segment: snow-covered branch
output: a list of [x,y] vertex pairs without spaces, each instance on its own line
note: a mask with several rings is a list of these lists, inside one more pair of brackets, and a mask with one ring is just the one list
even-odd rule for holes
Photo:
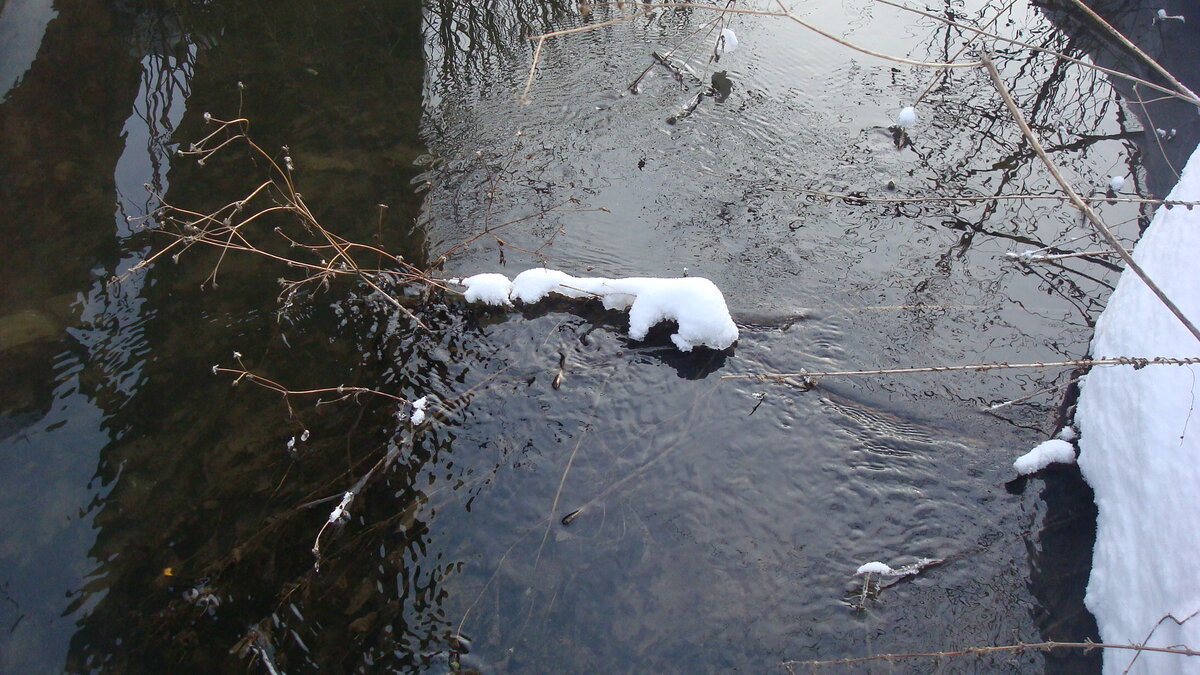
[[505,275],[494,273],[479,274],[460,280],[450,280],[466,287],[465,298],[468,302],[479,302],[499,306],[510,306],[514,300],[529,304],[538,302],[552,293],[571,298],[600,299],[607,309],[629,310],[629,337],[635,340],[644,339],[650,328],[663,321],[676,321],[679,330],[670,338],[681,351],[690,352],[696,345],[721,350],[730,347],[738,338],[738,330],[729,313],[724,297],[718,287],[708,279],[697,277],[669,278],[634,277],[626,278],[576,277],[557,270],[536,268],[522,272],[510,281]]

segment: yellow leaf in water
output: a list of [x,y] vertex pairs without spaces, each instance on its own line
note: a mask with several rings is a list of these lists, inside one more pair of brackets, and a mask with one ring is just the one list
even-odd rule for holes
[[163,576],[169,576],[167,577],[173,576],[173,568],[171,567],[166,567],[168,568],[164,568],[162,572]]

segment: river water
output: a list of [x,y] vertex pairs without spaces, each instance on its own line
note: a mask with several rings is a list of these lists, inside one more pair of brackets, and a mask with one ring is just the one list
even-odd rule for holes
[[[780,18],[729,16],[741,46],[713,61],[712,14],[677,8],[546,41],[524,101],[534,34],[615,20],[634,8],[527,2],[330,3],[9,3],[0,7],[0,156],[9,273],[0,292],[0,515],[0,670],[25,673],[71,671],[654,672],[781,671],[783,662],[1097,637],[1082,602],[1095,519],[1089,491],[1072,468],[1015,481],[1010,461],[1058,429],[1064,389],[986,414],[982,408],[1070,380],[1069,369],[825,378],[814,390],[724,375],[1080,358],[1119,267],[1103,255],[1021,266],[1005,254],[1049,245],[1076,252],[1102,248],[1079,219],[1055,200],[963,199],[1054,192],[982,70],[943,73],[863,56]],[[141,225],[158,200],[203,212],[243,197],[263,179],[264,163],[234,149],[203,164],[175,153],[209,132],[204,113],[226,120],[241,112],[261,148],[294,158],[296,186],[322,226],[350,240],[374,243],[443,278],[544,265],[599,276],[705,276],[721,286],[742,336],[729,351],[676,352],[665,328],[632,342],[621,314],[566,300],[506,311],[468,306],[452,293],[396,291],[427,327],[419,329],[358,282],[308,289],[281,308],[277,279],[298,273],[260,257],[197,250],[124,274],[170,240]],[[1020,49],[998,51],[999,69],[1072,182],[1102,194],[1110,175],[1129,175],[1128,194],[1169,184],[1170,161],[1142,167],[1157,144],[1099,75]],[[944,25],[865,0],[806,3],[801,16],[858,45],[915,60],[952,58],[964,38]],[[1084,55],[1090,47],[1034,6],[967,2],[938,9],[1049,48]],[[1028,653],[849,667],[907,671],[1094,672],[1099,655]],[[282,396],[212,369],[243,366],[290,388],[369,387],[410,400],[427,394],[434,423],[414,429],[391,399]],[[877,592],[853,573],[873,559],[897,567],[924,559],[945,561]],[[390,452],[398,461],[367,483],[343,526],[321,529],[338,500]],[[1119,202],[1099,207],[1128,242],[1148,220],[1149,208]],[[887,127],[930,84],[906,144]],[[817,196],[811,190],[876,198],[955,196],[955,201],[878,202]]]

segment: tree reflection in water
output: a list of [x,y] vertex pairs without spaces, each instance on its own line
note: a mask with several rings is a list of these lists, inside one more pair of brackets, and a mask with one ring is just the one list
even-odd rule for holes
[[[994,494],[1004,477],[995,453],[1043,431],[1054,405],[1029,404],[982,423],[961,411],[1049,384],[1058,376],[1005,375],[950,391],[938,380],[831,385],[825,397],[716,387],[714,372],[793,363],[964,361],[978,353],[1078,356],[1116,270],[1104,257],[1070,259],[1050,268],[997,263],[1005,250],[1062,245],[1085,230],[1053,200],[875,204],[797,195],[787,185],[881,195],[888,179],[904,194],[999,196],[1051,192],[1051,186],[978,71],[948,73],[935,84],[911,144],[898,152],[868,106],[812,105],[791,81],[882,98],[920,91],[932,73],[834,60],[809,67],[787,62],[721,60],[730,91],[665,124],[711,78],[703,36],[671,57],[701,75],[678,80],[664,67],[624,95],[655,50],[663,54],[709,18],[686,7],[549,44],[529,107],[516,104],[535,34],[614,17],[616,6],[525,2],[367,3],[346,6],[310,3],[157,3],[117,10],[81,3],[58,9],[33,68],[0,106],[6,176],[0,194],[18,221],[40,223],[37,231],[7,228],[22,251],[1,294],[5,316],[41,304],[61,335],[4,354],[18,399],[5,423],[48,447],[56,440],[34,424],[74,388],[100,411],[93,446],[71,465],[96,474],[73,494],[95,530],[88,571],[62,614],[75,625],[65,669],[222,671],[269,664],[282,670],[590,669],[767,666],[788,658],[929,646],[929,631],[908,629],[918,616],[968,642],[992,639],[996,614],[1021,635],[1055,622],[1027,615],[1025,540],[1010,522],[1041,523],[1034,496]],[[281,312],[270,280],[283,273],[256,259],[226,257],[215,286],[203,284],[217,257],[206,251],[155,267],[130,285],[105,286],[158,242],[124,223],[144,207],[141,181],[177,204],[213,209],[262,179],[261,167],[233,152],[201,167],[168,151],[206,133],[203,117],[241,109],[263,148],[289,150],[299,188],[325,227],[425,265],[465,234],[572,199],[613,213],[558,213],[481,241],[446,263],[448,274],[503,262],[537,264],[530,249],[612,273],[673,274],[684,264],[725,278],[727,294],[762,303],[736,351],[699,360],[619,337],[619,318],[591,306],[541,305],[516,318],[433,298],[420,307],[430,334],[408,331],[357,284],[342,282]],[[1146,143],[1100,76],[1039,54],[1013,50],[998,56],[1033,125],[1077,184],[1094,184],[1097,171],[1129,174],[1136,190]],[[838,604],[847,569],[880,552],[915,553],[960,550],[992,580],[948,564],[933,584],[911,583],[903,600],[852,617]],[[252,369],[293,387],[374,386],[409,400],[426,394],[456,413],[414,435],[387,401],[316,405],[211,376],[237,349]],[[350,522],[323,540],[319,573],[309,549],[342,493],[390,451],[402,459],[353,502]],[[2,663],[23,672],[59,660],[44,613],[21,618],[8,641],[37,643]],[[1028,30],[1022,39],[1074,55],[1088,48],[1021,6],[1000,16]],[[924,40],[898,44],[923,57],[949,59],[964,38],[954,28],[929,23]],[[6,582],[21,584],[68,547],[40,546],[22,564],[3,558]],[[1105,210],[1130,239],[1149,211],[1121,203]],[[845,8],[850,32],[871,24],[872,2]],[[37,498],[31,487],[13,486],[8,513]],[[791,47],[762,28],[763,52]],[[738,58],[752,52],[755,28],[749,23]]]

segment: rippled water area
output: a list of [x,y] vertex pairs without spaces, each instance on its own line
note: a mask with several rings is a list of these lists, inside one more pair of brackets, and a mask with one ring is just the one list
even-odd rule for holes
[[[1090,493],[1071,466],[1016,480],[1011,461],[1060,429],[1072,368],[823,376],[813,386],[741,376],[1081,358],[1120,264],[1103,253],[1030,263],[1009,254],[1094,252],[1106,248],[1072,209],[1047,196],[1057,188],[1006,111],[986,71],[911,64],[979,58],[967,31],[936,20],[948,17],[1088,61],[1113,57],[1068,11],[1018,2],[954,1],[910,12],[873,0],[795,2],[793,15],[842,41],[902,60],[872,57],[782,17],[694,8],[522,0],[397,2],[0,1],[0,219],[7,255],[0,318],[0,672],[119,672],[609,673],[808,672],[805,662],[1097,637],[1083,602],[1095,522]],[[1112,175],[1126,176],[1125,196],[1164,194],[1196,139],[1161,135],[1101,74],[1026,48],[994,44],[997,67],[1057,164],[1082,192],[1102,197]],[[624,313],[566,298],[510,308],[466,304],[450,278],[545,266],[582,276],[705,276],[721,288],[741,336],[731,349],[678,351],[666,324],[632,341]],[[221,249],[181,244],[161,205],[201,217],[254,193],[278,167],[329,239],[323,249],[297,245],[284,208],[263,215]],[[821,666],[821,672],[1096,672],[1098,654],[1014,652]],[[338,242],[357,242],[356,265],[425,271],[428,283],[385,274],[296,284],[322,268],[344,271]],[[1133,242],[1152,211],[1132,201],[1096,202],[1123,240]],[[854,575],[870,560],[921,572],[890,581]],[[904,133],[893,127],[898,110],[915,102],[918,122]],[[428,418],[415,424],[410,403],[423,396]]]

